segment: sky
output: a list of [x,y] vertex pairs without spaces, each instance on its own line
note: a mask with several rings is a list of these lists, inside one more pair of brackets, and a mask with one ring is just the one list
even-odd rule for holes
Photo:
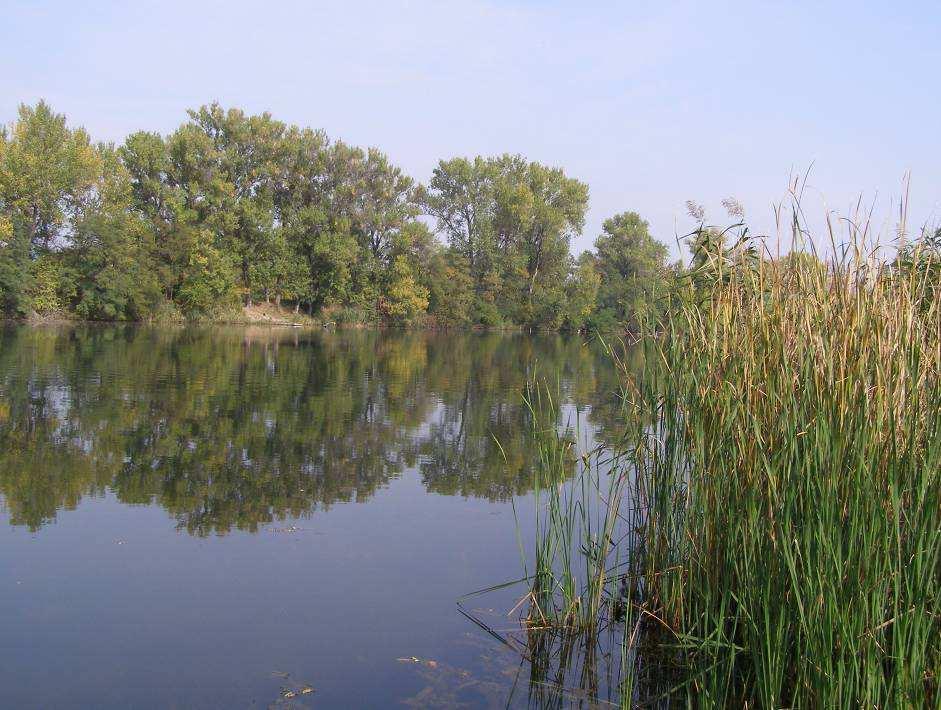
[[649,221],[652,233],[678,254],[676,240],[694,226],[684,207],[688,199],[705,205],[709,223],[728,223],[721,200],[737,197],[755,233],[776,234],[773,206],[786,199],[790,176],[808,174],[803,208],[817,229],[828,211],[843,215],[859,200],[874,211],[876,228],[892,235],[908,174],[908,231],[941,222],[941,2],[640,2],[536,0],[397,0],[329,2],[150,0],[99,2],[5,0],[0,11],[0,123],[13,121],[19,104],[45,100],[96,139],[119,142],[135,129],[171,133],[185,118],[186,109],[214,101],[253,113],[267,111],[285,122],[314,127],[353,144],[379,147],[416,180],[426,181],[438,160],[461,155],[515,153],[557,167],[590,185],[591,202],[584,233],[573,242],[574,253],[590,247],[607,216],[633,209]]

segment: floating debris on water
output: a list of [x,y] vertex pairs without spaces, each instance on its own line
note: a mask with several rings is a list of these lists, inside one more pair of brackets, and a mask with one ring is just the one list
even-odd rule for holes
[[270,674],[271,678],[276,678],[283,681],[276,701],[269,706],[269,708],[298,707],[303,707],[305,706],[296,704],[300,696],[305,696],[310,695],[316,691],[310,683],[299,681],[293,678],[291,673],[277,670],[273,670]]
[[438,668],[438,662],[433,660],[424,660],[414,656],[409,657],[402,657],[395,659],[399,662],[416,664],[420,664],[432,669]]
[[282,528],[270,528],[268,532],[277,533],[282,533],[291,534],[304,531],[307,529],[292,525],[291,526]]

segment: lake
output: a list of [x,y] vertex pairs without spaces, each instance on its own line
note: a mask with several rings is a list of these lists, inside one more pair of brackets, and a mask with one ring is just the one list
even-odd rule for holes
[[[546,381],[559,390],[559,424],[575,426],[587,446],[617,429],[616,374],[605,353],[577,337],[360,331],[318,332],[259,328],[168,328],[83,326],[0,328],[0,707],[523,707],[547,704],[534,696],[526,660],[460,611],[456,603],[465,594],[523,576],[519,538],[530,539],[534,520],[532,424],[523,397],[528,381]],[[518,631],[518,615],[509,614],[523,590],[511,587],[465,601],[469,613],[502,636]],[[560,694],[562,704],[582,702],[580,694]]]

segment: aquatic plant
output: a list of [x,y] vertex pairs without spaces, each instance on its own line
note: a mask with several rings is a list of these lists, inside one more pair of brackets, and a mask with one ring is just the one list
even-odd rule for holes
[[[931,268],[907,268],[913,259],[888,261],[873,243],[867,216],[846,220],[843,234],[828,220],[831,259],[826,264],[811,254],[776,259],[740,226],[737,246],[688,276],[662,322],[644,340],[644,377],[623,376],[627,435],[608,471],[582,464],[573,487],[545,487],[527,622],[576,631],[590,641],[603,625],[621,624],[621,705],[681,702],[698,706],[773,707],[936,707],[941,648],[941,308]],[[564,443],[542,437],[546,471],[562,465],[557,449]],[[806,231],[797,202],[791,223],[795,244],[804,242]],[[604,510],[601,527],[586,525],[591,510]],[[585,564],[581,578],[572,570]]]

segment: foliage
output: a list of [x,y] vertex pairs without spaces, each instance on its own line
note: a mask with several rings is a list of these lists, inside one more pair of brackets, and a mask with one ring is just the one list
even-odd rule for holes
[[438,325],[446,327],[460,326],[471,322],[474,299],[474,285],[463,257],[451,250],[446,251],[438,249],[432,256],[423,274],[424,282],[429,292],[429,310],[434,316]]
[[[824,263],[811,253],[797,251],[778,261],[750,243],[736,243],[717,264],[701,299],[678,303],[642,341],[643,365],[640,375],[624,366],[621,386],[625,433],[616,447],[598,458],[587,486],[549,490],[535,547],[545,561],[527,580],[531,586],[527,620],[558,634],[579,634],[565,646],[596,655],[602,626],[618,636],[622,651],[621,706],[674,705],[720,707],[937,707],[939,699],[941,616],[941,448],[937,445],[941,406],[941,309],[932,253],[935,235],[927,233],[890,264],[873,263],[866,217],[848,219],[847,253]],[[540,427],[540,452],[553,455],[562,440],[548,427]],[[795,244],[807,232],[794,205]],[[605,526],[605,510],[621,517],[612,532]],[[589,604],[596,579],[605,603]],[[587,523],[591,511],[603,513],[599,524]],[[574,457],[576,466],[589,466],[588,455]]]
[[148,267],[146,255],[135,236],[134,229],[139,234],[141,226],[130,220],[98,214],[83,220],[76,232],[74,250],[69,253],[73,282],[70,290],[73,295],[73,310],[82,318],[92,320],[146,320],[157,308],[162,299],[160,288],[153,273]]
[[564,175],[561,170],[526,161],[520,156],[504,155],[493,158],[457,158],[439,163],[423,196],[425,208],[437,221],[451,248],[466,264],[472,281],[475,298],[469,315],[476,322],[491,326],[505,320],[532,327],[558,327],[561,322],[559,315],[569,263],[569,242],[582,229],[588,196],[587,186]]
[[237,266],[224,254],[212,245],[208,234],[202,233],[202,239],[198,239],[189,253],[187,262],[178,292],[178,300],[184,312],[191,317],[209,314],[232,303],[236,295]]
[[49,249],[67,228],[101,169],[99,157],[84,129],[68,129],[64,115],[54,113],[45,102],[41,101],[34,107],[20,106],[18,120],[13,124],[0,157],[0,188],[5,209],[13,214],[24,230],[31,249]]
[[58,311],[64,306],[60,295],[63,290],[65,278],[62,262],[52,254],[45,254],[30,263],[31,286],[30,291],[30,308],[38,314],[50,314]]
[[477,296],[486,290],[489,275],[496,270],[496,243],[493,226],[494,197],[493,192],[492,167],[485,158],[478,157],[471,161],[465,158],[457,158],[440,162],[433,172],[429,185],[422,193],[425,210],[437,220],[439,230],[444,233],[449,245],[465,262]]
[[919,308],[924,311],[929,310],[938,297],[941,290],[941,227],[933,231],[926,228],[916,242],[904,246],[900,249],[894,264],[899,277],[918,287],[915,291]]
[[645,320],[655,320],[661,315],[662,301],[667,291],[666,247],[652,238],[649,232],[647,223],[636,212],[626,212],[614,216],[604,222],[602,234],[595,241],[597,267],[600,277],[600,284],[598,288],[598,307],[610,313],[610,317],[636,332]]
[[417,282],[405,257],[400,255],[394,259],[389,276],[389,283],[384,290],[386,295],[383,299],[382,312],[386,317],[395,322],[405,322],[425,311],[428,305],[428,290]]
[[0,216],[0,307],[3,313],[19,316],[24,315],[30,307],[29,293],[32,283],[29,242],[22,230],[15,228],[11,220],[5,216]]
[[[147,320],[159,312],[204,317],[259,300],[292,303],[297,310],[355,313],[355,321],[581,330],[603,321],[606,308],[620,325],[631,325],[652,313],[663,252],[643,228],[614,227],[623,214],[610,223],[592,266],[583,258],[574,264],[569,242],[583,231],[589,188],[560,170],[511,154],[440,161],[426,187],[419,186],[381,151],[350,146],[317,130],[286,125],[266,113],[252,115],[214,103],[189,111],[187,120],[168,136],[136,131],[119,146],[92,144],[85,130],[71,126],[42,101],[34,107],[21,106],[18,119],[0,134],[0,309],[11,316],[64,309],[86,319]],[[436,233],[422,219],[423,213],[434,219]]]
[[601,283],[601,276],[596,268],[597,259],[591,254],[585,251],[572,266],[565,285],[565,299],[562,312],[564,319],[564,325],[568,330],[579,331],[587,329],[596,310],[598,303],[598,294]]
[[132,189],[129,173],[124,169],[117,152],[109,146],[99,146],[98,152],[104,168],[97,180],[72,233],[69,248],[58,253],[69,266],[69,282],[64,289],[75,313],[82,318],[92,320],[147,320],[161,302],[161,289],[152,265],[148,225],[128,210]]

